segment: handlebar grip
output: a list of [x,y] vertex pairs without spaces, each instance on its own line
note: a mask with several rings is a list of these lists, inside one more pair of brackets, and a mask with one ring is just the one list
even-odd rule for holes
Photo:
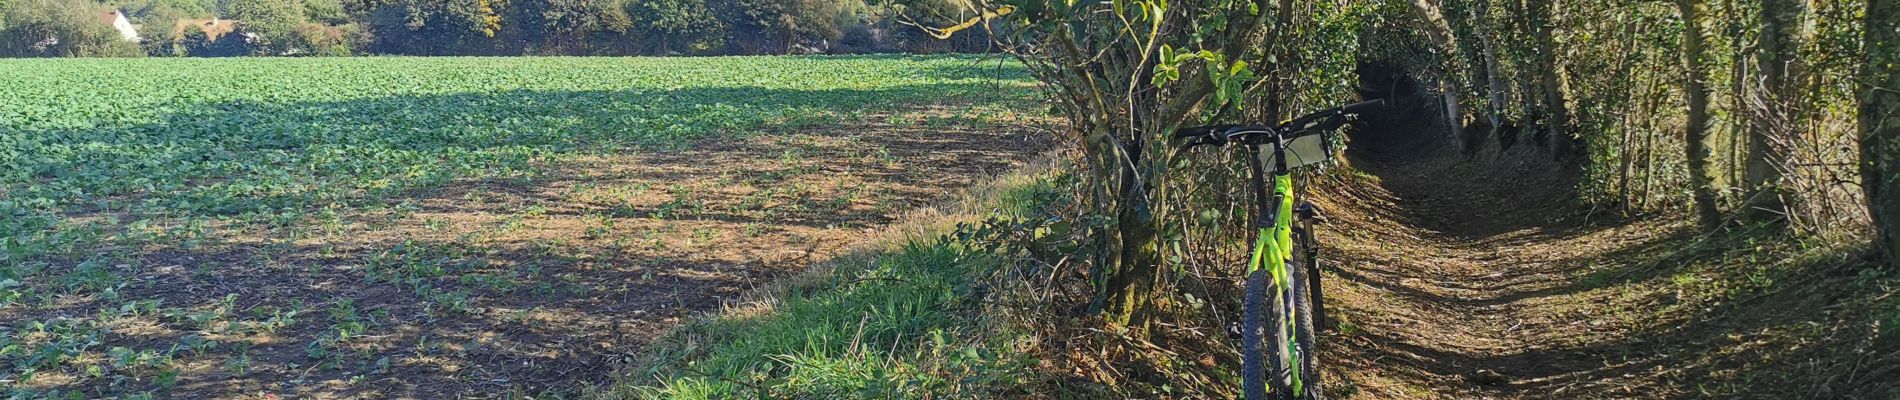
[[1173,137],[1177,139],[1183,139],[1205,137],[1218,137],[1217,133],[1227,130],[1237,125],[1213,125],[1211,126],[1202,126],[1183,128],[1177,129],[1174,133]]
[[1385,99],[1372,99],[1366,101],[1347,105],[1340,108],[1341,112],[1352,114],[1365,114],[1384,110],[1388,108]]
[[1224,145],[1227,140],[1223,133],[1236,125],[1216,125],[1212,126],[1200,126],[1176,129],[1172,137],[1177,140],[1184,140],[1180,147],[1184,150],[1203,145]]

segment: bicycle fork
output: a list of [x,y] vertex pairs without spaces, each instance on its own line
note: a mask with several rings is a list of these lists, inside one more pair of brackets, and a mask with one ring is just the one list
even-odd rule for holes
[[1304,252],[1305,266],[1311,300],[1315,330],[1329,330],[1323,304],[1323,291],[1321,286],[1320,265],[1318,260],[1320,251],[1315,229],[1313,229],[1314,221],[1319,221],[1321,217],[1320,210],[1313,204],[1303,202],[1294,208],[1294,214],[1298,216],[1298,222],[1295,228],[1295,235],[1298,239]]

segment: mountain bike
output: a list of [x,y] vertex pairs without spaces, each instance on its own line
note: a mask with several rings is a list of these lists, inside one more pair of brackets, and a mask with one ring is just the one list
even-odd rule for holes
[[[1251,125],[1218,125],[1178,129],[1173,137],[1186,140],[1184,150],[1206,145],[1221,147],[1235,143],[1246,150],[1256,211],[1255,226],[1257,235],[1250,260],[1245,269],[1246,282],[1241,331],[1243,358],[1243,394],[1247,400],[1267,400],[1269,392],[1277,399],[1322,400],[1314,326],[1325,326],[1318,260],[1318,245],[1312,231],[1312,223],[1320,218],[1318,208],[1307,202],[1296,206],[1290,170],[1331,160],[1335,150],[1329,135],[1361,114],[1385,108],[1385,101],[1376,99],[1308,114],[1273,126]],[[1270,171],[1273,181],[1270,193],[1265,181]],[[1273,345],[1263,347],[1270,334]],[[1263,154],[1263,146],[1272,146]]]

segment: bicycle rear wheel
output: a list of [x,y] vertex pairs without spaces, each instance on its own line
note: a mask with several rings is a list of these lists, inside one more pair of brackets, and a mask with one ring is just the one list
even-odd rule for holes
[[[1309,296],[1309,288],[1317,288],[1317,276],[1309,276],[1309,270],[1303,257],[1294,257],[1294,261],[1287,265],[1290,280],[1288,297],[1293,301],[1292,305],[1295,333],[1293,342],[1298,349],[1299,358],[1295,367],[1299,369],[1299,394],[1296,398],[1303,400],[1323,400],[1321,380],[1319,368],[1317,341],[1315,325],[1315,313],[1320,305],[1314,303],[1319,297],[1316,292]],[[1295,254],[1301,254],[1300,249],[1296,247]],[[1288,348],[1282,343],[1281,349]],[[1314,283],[1309,287],[1308,282]]]

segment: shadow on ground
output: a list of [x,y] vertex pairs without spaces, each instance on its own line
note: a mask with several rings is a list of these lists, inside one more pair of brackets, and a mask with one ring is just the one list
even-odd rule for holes
[[[54,328],[13,327],[0,340],[66,352],[51,358],[0,352],[27,368],[0,374],[10,388],[114,396],[155,390],[178,397],[482,397],[564,391],[606,381],[609,373],[662,333],[760,284],[830,258],[910,208],[940,200],[971,183],[1011,169],[1052,147],[1046,135],[1025,134],[1041,122],[957,101],[968,86],[920,85],[861,91],[795,91],[746,88],[612,92],[507,92],[292,104],[224,103],[179,111],[154,124],[26,133],[31,137],[75,144],[24,167],[47,184],[9,190],[14,198],[45,198],[61,207],[64,221],[96,223],[100,237],[21,259],[0,278],[25,278],[28,299],[0,309],[0,320],[45,322]],[[909,97],[942,101],[908,105],[889,102]]]
[[1881,398],[1896,389],[1887,379],[1900,363],[1892,354],[1900,341],[1880,334],[1881,320],[1892,316],[1892,281],[1856,275],[1864,266],[1854,249],[1790,239],[1788,234],[1764,227],[1737,227],[1708,236],[1671,217],[1607,219],[1573,205],[1575,172],[1556,167],[1535,145],[1469,154],[1423,140],[1395,146],[1376,134],[1360,136],[1380,151],[1356,152],[1355,165],[1371,176],[1335,182],[1327,207],[1337,221],[1321,233],[1336,261],[1328,276],[1343,283],[1327,286],[1330,311],[1343,320],[1322,359],[1337,360],[1329,386],[1351,398]]

